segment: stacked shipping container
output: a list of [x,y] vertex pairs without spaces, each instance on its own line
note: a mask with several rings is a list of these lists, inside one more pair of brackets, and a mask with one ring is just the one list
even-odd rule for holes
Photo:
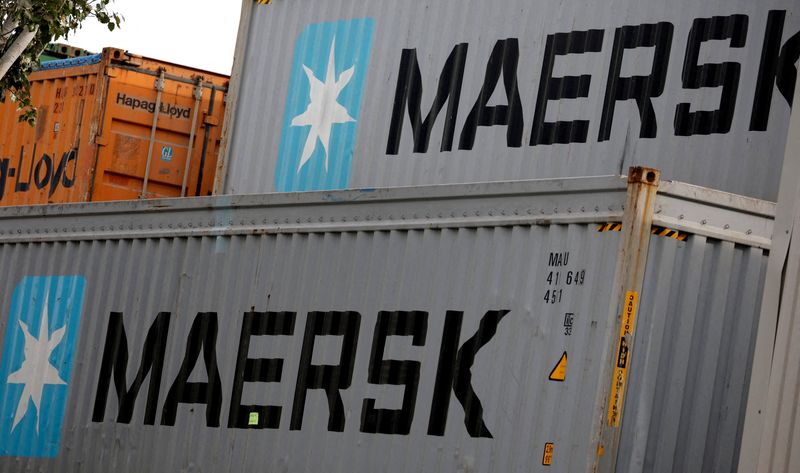
[[[746,361],[751,349],[774,206],[750,199],[731,203],[729,195],[669,182],[656,193],[657,180],[645,184],[648,204],[636,211],[637,192],[618,177],[382,190],[229,197],[0,210],[0,261],[8,270],[0,283],[9,300],[0,332],[6,334],[0,375],[9,379],[0,392],[1,471],[247,471],[253,469],[296,471],[613,471],[669,471],[673,468],[724,470],[736,462],[749,366]],[[68,333],[48,358],[65,384],[47,379],[39,409],[25,408],[29,395],[23,351],[63,327]],[[625,357],[634,337],[617,318],[627,312],[638,328],[629,381],[612,388],[610,367]],[[635,216],[649,214],[653,225],[676,228],[679,239],[653,235]],[[640,274],[639,287],[629,288],[624,274]],[[629,311],[620,303],[633,291],[638,300]],[[614,420],[624,402],[631,413]],[[647,230],[634,239],[626,227]]]
[[132,55],[120,50],[108,48],[102,54],[46,62],[30,77],[32,99],[38,113],[35,128],[18,121],[19,112],[10,100],[0,107],[0,205],[14,205],[132,199],[142,197],[160,197],[210,194],[221,136],[224,99],[228,77]]
[[[425,2],[340,0],[308,3],[245,1],[227,119],[230,145],[218,164],[217,191],[276,194],[0,210],[0,260],[9,270],[0,282],[6,296],[0,398],[0,470],[115,471],[237,470],[316,471],[731,471],[739,463],[766,268],[773,235],[773,203],[677,182],[660,182],[656,170],[635,168],[626,182],[618,177],[568,178],[564,176],[619,173],[630,164],[647,163],[664,169],[667,176],[760,198],[775,198],[784,145],[798,24],[791,2],[612,2],[600,8],[586,2]],[[123,125],[114,136],[122,144],[131,133]],[[115,100],[126,106],[129,94],[115,90]]]
[[[304,2],[243,3],[229,118],[232,125],[226,172],[218,174],[218,189],[231,193],[316,190],[620,174],[635,165],[658,167],[666,178],[772,201],[776,199],[799,50],[800,18],[795,0],[677,0],[549,1],[334,0]],[[339,112],[315,114],[323,103],[339,104]]]

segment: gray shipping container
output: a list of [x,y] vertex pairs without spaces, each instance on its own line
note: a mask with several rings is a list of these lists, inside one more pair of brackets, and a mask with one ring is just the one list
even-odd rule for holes
[[267,3],[244,1],[228,111],[227,153],[218,170],[216,191],[232,194],[438,184],[621,174],[631,165],[655,166],[667,178],[763,199],[776,200],[797,60],[800,19],[797,0],[623,0],[597,1],[498,0],[300,0]]
[[[800,114],[794,113],[791,118],[773,230],[773,239],[768,260],[754,351],[738,473],[792,473],[800,470],[800,411],[797,406],[800,391],[800,307],[797,302],[800,295],[800,243],[796,229],[800,227],[800,181],[796,178],[800,172]],[[800,89],[795,88],[794,103],[800,103]]]
[[0,403],[0,471],[114,472],[235,471],[447,472],[466,471],[728,471],[737,463],[754,334],[773,222],[774,204],[660,179],[656,170],[635,169],[630,178],[602,177],[351,191],[317,192],[0,209],[1,318]]

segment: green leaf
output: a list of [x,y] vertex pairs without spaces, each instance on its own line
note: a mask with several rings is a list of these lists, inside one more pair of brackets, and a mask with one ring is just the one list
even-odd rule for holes
[[15,2],[8,4],[2,2],[4,15],[18,19],[19,25],[16,35],[24,28],[30,31],[38,30],[36,36],[4,76],[0,78],[0,102],[4,102],[9,97],[17,103],[20,112],[19,121],[35,124],[36,111],[31,100],[28,76],[38,64],[38,56],[48,43],[59,37],[66,37],[91,17],[108,27],[112,32],[122,25],[123,17],[109,8],[110,0],[36,0],[29,2]]

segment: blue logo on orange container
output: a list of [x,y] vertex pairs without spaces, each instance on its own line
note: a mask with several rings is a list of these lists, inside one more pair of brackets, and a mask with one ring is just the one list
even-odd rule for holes
[[299,36],[296,43],[284,117],[281,141],[275,173],[275,187],[280,192],[342,189],[348,186],[357,132],[360,108],[370,55],[374,25],[374,20],[364,18],[309,25]]
[[82,276],[56,276],[52,277],[25,277],[13,291],[6,328],[0,373],[0,456],[55,457],[59,453],[61,434],[84,297],[85,281]]

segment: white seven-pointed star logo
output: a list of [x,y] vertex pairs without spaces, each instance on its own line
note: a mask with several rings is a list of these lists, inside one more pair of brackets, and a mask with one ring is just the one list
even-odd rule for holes
[[317,78],[312,70],[304,64],[303,68],[309,81],[310,89],[310,103],[305,111],[292,119],[291,126],[311,126],[296,172],[299,172],[312,155],[319,139],[324,149],[325,157],[325,170],[328,170],[328,150],[332,125],[339,123],[346,123],[356,121],[349,114],[346,108],[337,101],[340,93],[350,81],[354,73],[354,65],[340,74],[338,81],[336,78],[334,62],[335,58],[335,37],[332,42],[324,83]]
[[20,320],[19,322],[24,335],[24,360],[20,369],[8,376],[8,383],[24,385],[23,392],[17,407],[12,428],[12,432],[26,414],[30,405],[29,401],[32,401],[36,409],[37,421],[36,428],[38,432],[40,417],[40,404],[44,385],[63,385],[67,383],[61,379],[57,370],[49,361],[52,352],[60,343],[64,335],[66,326],[56,330],[49,337],[48,304],[47,298],[45,298],[38,338],[32,336],[27,325]]

